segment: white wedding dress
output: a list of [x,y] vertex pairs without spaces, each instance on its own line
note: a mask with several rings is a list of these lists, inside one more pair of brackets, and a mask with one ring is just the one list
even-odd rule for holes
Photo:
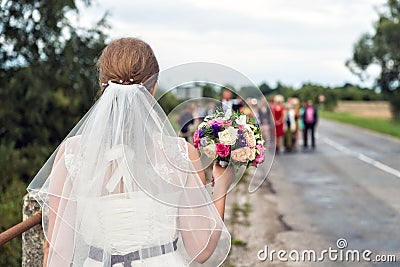
[[[177,208],[167,206],[152,199],[143,192],[139,191],[130,195],[126,194],[118,194],[105,197],[95,205],[99,208],[85,215],[90,220],[99,220],[101,225],[106,229],[109,243],[112,249],[111,251],[113,255],[123,255],[145,248],[160,246],[159,241],[162,240],[162,244],[170,243],[177,238],[178,234],[176,230],[176,218]],[[131,262],[131,267],[140,266],[174,266],[178,267],[187,265],[179,253],[175,251],[161,255]],[[87,258],[82,267],[96,267],[103,266],[103,263]],[[112,267],[122,267],[124,263],[116,263]],[[96,247],[96,240],[92,240],[90,245]],[[90,223],[85,225],[90,228]],[[98,243],[102,244],[102,240]]]
[[203,266],[212,267],[219,266],[225,260],[230,248],[230,236],[198,173],[198,169],[189,158],[187,142],[177,136],[167,116],[147,89],[142,84],[122,85],[110,82],[101,97],[71,131],[43,166],[28,187],[28,191],[33,194],[42,208],[44,233],[49,245],[47,267],[110,267],[161,266],[176,267],[196,265],[195,261],[204,261]]
[[[179,234],[177,225],[178,209],[162,203],[152,198],[142,191],[137,191],[129,193],[119,193],[97,198],[90,203],[90,200],[84,200],[85,207],[92,207],[92,209],[85,209],[85,211],[81,211],[79,205],[76,212],[83,212],[81,233],[87,233],[87,237],[83,236],[87,244],[94,247],[99,247],[105,242],[101,237],[107,236],[107,242],[111,248],[111,255],[125,255],[132,252],[152,247],[158,247],[163,244],[167,244],[172,247],[172,242],[177,239]],[[135,260],[131,262],[131,267],[148,266],[168,266],[173,267],[188,266],[188,262],[184,260],[180,253],[171,248],[171,252],[145,259]],[[79,167],[69,159],[75,155],[68,153],[68,141],[66,147],[65,163],[67,171],[73,173],[79,171]],[[104,266],[102,262],[87,257],[83,264],[83,267],[97,267]],[[111,267],[123,267],[124,263],[115,263]],[[185,152],[180,146],[180,150],[187,158],[187,149]],[[179,198],[178,194],[168,197]],[[183,243],[179,240],[178,246],[183,246]],[[94,230],[99,234],[92,236]],[[100,238],[97,241],[96,236]],[[99,230],[97,226],[101,226]]]

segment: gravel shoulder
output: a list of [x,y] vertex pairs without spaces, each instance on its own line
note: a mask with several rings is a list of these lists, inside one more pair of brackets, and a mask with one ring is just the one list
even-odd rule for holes
[[283,267],[288,266],[284,263],[278,262],[260,261],[257,256],[258,251],[263,250],[266,244],[270,248],[277,250],[286,248],[284,244],[278,235],[282,233],[291,231],[291,227],[286,224],[283,217],[278,211],[276,192],[271,181],[267,180],[255,193],[250,194],[247,189],[247,183],[243,182],[239,183],[229,194],[227,198],[227,206],[225,214],[226,218],[225,221],[232,236],[232,246],[230,254],[225,262],[222,266],[226,267],[269,266],[274,266]]

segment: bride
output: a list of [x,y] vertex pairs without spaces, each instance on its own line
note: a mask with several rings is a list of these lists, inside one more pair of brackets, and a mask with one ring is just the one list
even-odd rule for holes
[[166,115],[153,97],[157,86],[159,67],[155,55],[148,44],[136,38],[123,38],[113,42],[104,49],[98,61],[99,79],[101,97],[68,135],[38,173],[28,187],[29,191],[41,205],[43,213],[43,227],[46,239],[43,266],[125,267],[146,266],[220,266],[230,250],[230,236],[223,222],[226,194],[234,175],[233,167],[222,168],[215,163],[213,167],[214,191],[212,198],[205,189],[205,177],[197,150],[183,139],[177,137]]

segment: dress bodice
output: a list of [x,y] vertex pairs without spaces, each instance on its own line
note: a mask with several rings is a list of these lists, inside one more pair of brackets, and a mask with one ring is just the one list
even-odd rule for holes
[[177,208],[166,205],[152,198],[141,191],[128,194],[117,194],[106,196],[91,202],[84,201],[85,208],[90,206],[81,214],[82,218],[81,232],[83,233],[83,237],[88,244],[98,247],[111,246],[111,253],[120,254],[125,254],[146,247],[150,247],[168,243],[174,240],[177,236]]
[[[138,186],[125,161],[129,157],[123,154],[136,155],[127,147],[115,146],[102,155],[105,161],[104,165],[109,166],[116,163],[110,173],[105,170],[99,171],[103,176],[77,176],[79,174],[87,174],[82,171],[82,165],[87,161],[79,153],[79,139],[68,139],[65,146],[64,163],[70,179],[76,189],[85,192],[73,196],[80,196],[76,200],[76,224],[75,228],[79,238],[86,245],[100,249],[114,255],[124,255],[147,248],[158,247],[173,242],[178,236],[178,210],[176,206],[168,205],[159,200],[167,201],[167,203],[179,203],[181,191],[176,186],[177,180],[179,185],[184,184],[186,176],[181,174],[180,176],[172,169],[167,166],[156,161],[154,165],[146,165],[140,166],[140,171],[133,169],[137,175],[144,175],[140,181],[144,182],[149,181],[149,185],[154,194],[158,194],[156,199],[149,195]],[[183,258],[173,252],[162,256],[146,259],[146,266],[161,266],[166,263],[171,266],[185,266]],[[180,154],[172,158],[181,166],[189,160],[186,142],[179,141],[177,150],[175,146],[170,151]],[[90,258],[86,258],[84,267],[100,266],[98,262]],[[93,191],[91,183],[100,177],[102,186]],[[151,184],[155,179],[151,180],[152,176],[160,178],[159,183]],[[124,188],[123,193],[118,192],[121,184]],[[172,142],[164,146],[173,146],[177,144]],[[131,266],[141,266],[138,261]],[[171,186],[174,190],[164,186]],[[181,164],[178,160],[185,161]],[[129,159],[135,161],[134,157]]]

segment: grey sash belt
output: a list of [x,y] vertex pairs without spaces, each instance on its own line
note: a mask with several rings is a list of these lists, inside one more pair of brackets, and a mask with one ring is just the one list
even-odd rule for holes
[[[127,254],[123,255],[111,255],[111,266],[117,263],[124,263],[124,267],[131,267],[131,262],[134,261],[158,256],[178,250],[177,249],[177,245],[178,237],[174,241],[163,245],[146,248],[131,252]],[[90,246],[89,254],[89,258],[99,262],[103,262],[103,256],[104,250],[96,247]]]

